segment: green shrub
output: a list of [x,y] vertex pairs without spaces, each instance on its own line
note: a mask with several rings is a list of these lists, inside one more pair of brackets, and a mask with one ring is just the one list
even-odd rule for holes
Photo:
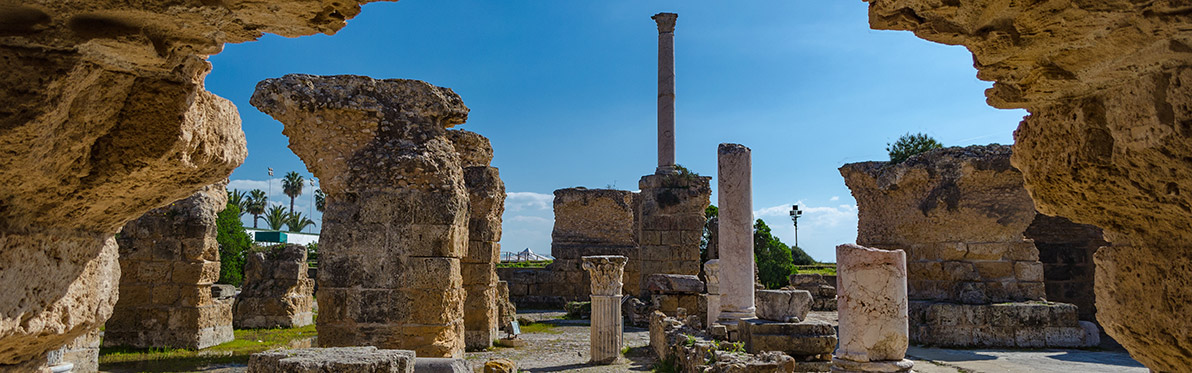
[[219,246],[220,262],[220,274],[218,283],[240,286],[243,279],[243,268],[245,260],[245,252],[251,248],[252,242],[241,224],[239,206],[229,203],[223,212],[219,213],[217,219],[217,241]]
[[895,164],[902,162],[914,155],[934,149],[943,148],[942,144],[937,141],[926,134],[920,133],[911,134],[907,133],[893,143],[888,145],[886,149],[889,153],[890,163]]
[[791,252],[790,248],[772,235],[771,230],[762,219],[756,219],[754,227],[754,251],[759,279],[763,285],[770,289],[780,288],[789,283],[789,276],[793,271]]

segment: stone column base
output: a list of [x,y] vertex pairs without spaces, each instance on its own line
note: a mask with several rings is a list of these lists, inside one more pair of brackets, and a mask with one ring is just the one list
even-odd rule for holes
[[899,361],[885,361],[863,362],[858,362],[836,358],[832,358],[832,365],[831,372],[836,373],[868,373],[872,372],[889,373],[910,373],[914,363],[906,358]]

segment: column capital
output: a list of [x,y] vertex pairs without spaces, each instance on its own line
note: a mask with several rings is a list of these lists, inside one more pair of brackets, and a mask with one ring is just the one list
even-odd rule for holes
[[656,21],[659,33],[673,33],[675,28],[676,21],[678,16],[676,13],[658,13],[651,17],[652,19]]
[[621,295],[623,270],[628,258],[624,256],[612,256],[603,255],[599,256],[582,256],[583,263],[582,267],[590,273],[591,289],[592,295]]

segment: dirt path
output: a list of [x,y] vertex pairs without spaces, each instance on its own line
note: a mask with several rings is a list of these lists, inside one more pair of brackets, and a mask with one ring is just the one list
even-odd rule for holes
[[620,364],[600,366],[586,364],[589,359],[589,320],[562,320],[555,318],[561,316],[563,312],[539,312],[529,311],[518,315],[555,326],[544,332],[522,334],[519,338],[525,342],[525,347],[509,348],[495,348],[490,351],[466,353],[466,359],[476,364],[495,358],[505,358],[516,362],[520,370],[531,372],[607,372],[650,371],[656,360],[649,351],[649,337],[647,329],[627,327],[623,335],[624,345],[630,348],[626,358]]

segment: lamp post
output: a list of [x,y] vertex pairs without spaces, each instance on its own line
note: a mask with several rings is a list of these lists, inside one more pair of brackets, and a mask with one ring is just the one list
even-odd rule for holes
[[797,221],[802,214],[804,212],[798,208],[798,205],[792,205],[792,208],[789,214],[794,225],[794,230],[795,246],[798,247]]

